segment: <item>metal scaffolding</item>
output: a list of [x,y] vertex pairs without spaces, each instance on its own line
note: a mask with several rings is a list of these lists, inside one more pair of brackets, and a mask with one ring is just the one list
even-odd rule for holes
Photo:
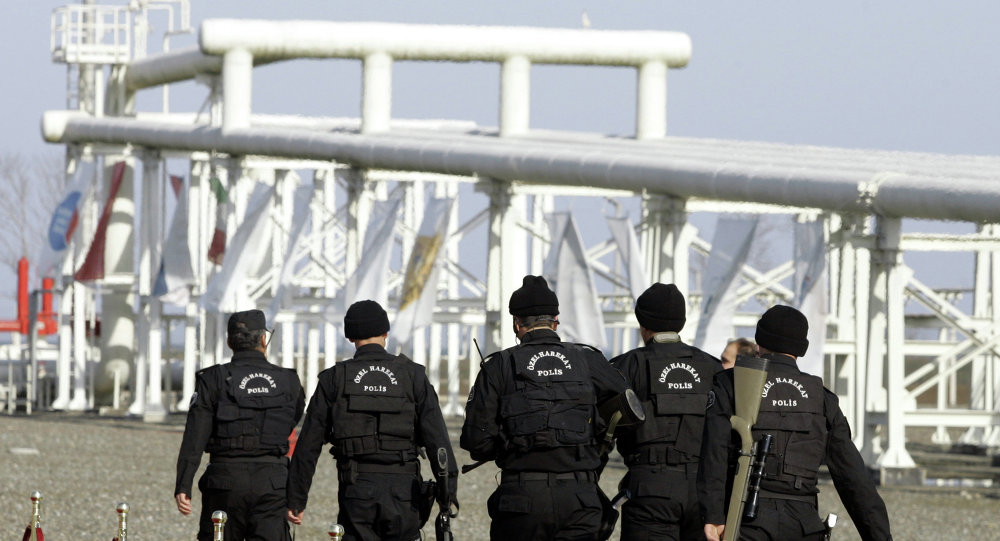
[[[312,178],[312,228],[297,256],[291,299],[274,318],[278,330],[271,356],[285,366],[296,366],[311,393],[319,370],[348,355],[328,308],[359,263],[374,203],[402,193],[403,218],[392,239],[403,258],[410,250],[422,219],[425,196],[457,197],[459,210],[451,223],[433,325],[415,335],[406,350],[440,388],[445,414],[461,415],[464,393],[479,368],[471,338],[483,337],[485,353],[513,344],[506,301],[525,273],[540,274],[549,240],[544,216],[560,198],[585,196],[636,202],[642,216],[635,224],[648,277],[677,284],[690,300],[687,334],[694,329],[702,294],[691,258],[712,250],[689,220],[695,212],[781,214],[822,223],[827,243],[828,309],[824,380],[837,393],[867,460],[888,475],[906,476],[915,465],[904,447],[907,427],[934,427],[937,441],[950,442],[949,429],[964,429],[966,441],[986,446],[1000,443],[998,404],[1000,237],[994,224],[1000,204],[1000,158],[857,150],[667,136],[666,87],[668,69],[684,67],[690,58],[691,40],[681,33],[291,21],[206,20],[199,29],[199,48],[122,57],[119,50],[147,39],[119,34],[130,19],[125,11],[113,18],[114,33],[91,30],[110,8],[84,4],[53,17],[53,58],[80,76],[79,88],[96,88],[75,110],[46,111],[42,124],[46,141],[67,145],[67,174],[81,161],[97,161],[105,184],[113,163],[124,160],[139,190],[124,189],[113,206],[116,229],[108,234],[107,276],[95,291],[64,278],[57,408],[84,409],[90,393],[132,388],[131,413],[153,421],[186,406],[196,367],[224,361],[222,316],[198,303],[218,266],[206,260],[217,210],[210,193],[214,182],[226,187],[234,207],[227,217],[229,237],[243,218],[253,185],[263,183],[277,191],[270,220],[277,233],[268,262],[241,287],[242,299],[263,308],[271,305],[288,251],[284,235],[292,228],[294,191]],[[636,71],[636,133],[630,138],[531,129],[530,76],[533,64],[623,65]],[[402,60],[497,63],[501,77],[498,127],[484,128],[462,121],[411,121],[392,118],[392,63]],[[252,113],[253,67],[298,58],[348,58],[362,62],[360,118],[290,117]],[[153,293],[165,235],[167,170],[180,160],[187,164],[191,254],[196,278],[186,305],[168,310]],[[588,241],[588,260],[602,278],[601,303],[615,355],[637,344],[631,296],[614,258],[611,240]],[[967,310],[960,296],[928,287],[902,259],[907,251],[968,252],[975,256],[973,303]],[[793,264],[785,261],[768,270],[744,265],[733,329],[752,327],[761,306],[793,300],[787,284]],[[207,109],[194,112],[148,111],[136,111],[136,92],[189,79],[205,83]],[[910,218],[978,223],[973,234],[903,234],[902,220]],[[103,330],[99,354],[87,346],[82,322],[93,319],[98,295]],[[388,277],[391,313],[396,308],[404,270],[397,265]],[[138,21],[156,4],[139,2],[127,10]],[[83,377],[87,361],[100,363],[91,389]],[[84,252],[78,245],[63,274],[71,276]],[[470,237],[481,250],[458,249]],[[94,219],[84,219],[83,230],[93,230]],[[181,389],[172,388],[176,367]]]

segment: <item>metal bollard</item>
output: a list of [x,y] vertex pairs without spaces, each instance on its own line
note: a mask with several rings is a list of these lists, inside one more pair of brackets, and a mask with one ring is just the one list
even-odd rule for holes
[[41,502],[43,498],[42,494],[38,491],[34,491],[29,495],[32,502],[32,509],[31,527],[36,528],[40,526],[41,506]]
[[336,523],[331,523],[328,532],[329,537],[330,535],[330,541],[341,541],[344,535],[344,528],[340,524]]
[[211,518],[213,525],[213,541],[224,541],[224,530],[227,519],[227,514],[223,511],[214,511]]
[[32,516],[23,538],[27,541],[38,541],[41,536],[41,527],[40,523],[41,517],[41,502],[43,498],[41,493],[37,491],[34,491],[29,495],[32,503]]
[[118,515],[118,530],[117,535],[112,541],[127,541],[127,517],[130,507],[126,502],[119,502],[116,507],[116,511]]

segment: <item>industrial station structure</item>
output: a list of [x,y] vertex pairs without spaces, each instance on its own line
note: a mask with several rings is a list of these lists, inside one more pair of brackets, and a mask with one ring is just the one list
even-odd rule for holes
[[[272,306],[286,260],[295,259],[290,290],[273,317],[276,329],[270,355],[274,362],[297,368],[310,392],[319,370],[350,354],[328,309],[360,261],[374,204],[393,193],[402,196],[401,219],[390,240],[404,263],[422,222],[426,194],[457,199],[445,246],[433,324],[414,335],[403,351],[427,367],[447,415],[461,415],[465,393],[480,364],[471,338],[478,338],[485,353],[514,344],[505,303],[526,273],[541,274],[549,238],[545,217],[564,196],[635,200],[641,214],[635,222],[644,269],[651,282],[677,283],[690,302],[684,337],[695,330],[702,296],[691,258],[713,250],[688,219],[695,212],[789,215],[789,221],[822,223],[826,245],[826,328],[824,380],[839,396],[865,458],[888,481],[919,476],[905,445],[907,428],[928,427],[940,443],[1000,444],[1000,234],[995,224],[1000,206],[1000,158],[877,151],[668,136],[667,131],[667,75],[688,63],[692,47],[688,35],[672,32],[216,19],[191,29],[188,0],[135,1],[117,7],[83,2],[53,12],[52,59],[67,66],[67,108],[43,113],[44,139],[65,146],[67,177],[88,161],[97,164],[94,195],[81,206],[79,235],[57,278],[56,409],[84,410],[128,395],[128,412],[153,422],[186,407],[197,368],[228,360],[224,344],[225,313],[207,308],[201,297],[220,266],[207,259],[215,223],[225,223],[230,240],[242,221],[255,184],[273,186],[276,195],[269,218],[271,254],[241,283],[237,297],[243,308]],[[619,66],[635,70],[635,133],[630,137],[532,129],[529,116],[532,65]],[[496,63],[500,73],[498,127],[483,127],[464,120],[418,121],[392,117],[393,65],[398,61]],[[255,114],[250,107],[255,66],[299,59],[353,59],[361,62],[361,101],[358,119]],[[171,305],[153,294],[174,199],[168,192],[170,172],[187,177],[189,252],[195,276],[185,305]],[[585,239],[587,258],[603,281],[600,296],[612,356],[637,345],[632,298],[610,240]],[[792,261],[766,269],[743,265],[732,336],[754,325],[762,306],[791,302]],[[972,254],[975,277],[972,292],[937,291],[902,261],[904,252]],[[88,285],[74,282],[117,162],[127,164],[107,229],[104,278]],[[167,85],[192,80],[204,84],[205,104],[199,111],[172,112]],[[311,184],[311,227],[291,258],[295,191]],[[977,224],[972,234],[903,233],[908,218],[917,226],[952,220]],[[162,52],[147,55],[148,21],[156,12],[170,16]],[[391,314],[398,304],[405,268],[394,265],[386,279]],[[162,107],[138,111],[136,95],[151,89],[163,91]],[[198,47],[169,50],[171,36],[195,32]],[[225,185],[231,205],[223,216],[212,192],[212,182]],[[459,250],[462,241],[471,237],[481,250]],[[98,319],[103,332],[95,338],[86,330]],[[37,345],[20,358],[37,360]]]

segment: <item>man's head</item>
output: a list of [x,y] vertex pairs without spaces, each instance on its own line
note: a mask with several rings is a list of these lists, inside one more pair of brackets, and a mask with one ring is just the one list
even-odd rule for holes
[[728,342],[721,356],[722,365],[725,370],[734,367],[737,356],[756,356],[758,352],[757,344],[750,340],[745,338],[738,338]]
[[678,332],[684,327],[686,320],[686,306],[684,296],[674,284],[665,284],[657,282],[644,291],[636,300],[635,307],[636,318],[641,327],[653,333],[666,332]]
[[509,301],[509,312],[514,318],[514,329],[519,338],[524,332],[534,328],[543,327],[555,329],[558,323],[559,305],[557,295],[549,288],[545,279],[540,276],[527,275],[523,278],[522,286],[513,293]]
[[265,337],[267,331],[265,317],[262,311],[254,309],[246,311],[236,312],[229,317],[227,328],[227,343],[234,352],[251,351],[255,350],[265,352],[267,342]]
[[379,342],[384,346],[386,337],[390,327],[387,312],[374,300],[363,300],[354,303],[348,309],[344,318],[344,332],[346,337],[357,346],[364,345],[359,342]]
[[808,321],[804,314],[792,307],[781,305],[776,305],[765,312],[757,323],[755,339],[760,348],[777,353],[782,353],[796,357],[801,357],[806,353],[808,346]]

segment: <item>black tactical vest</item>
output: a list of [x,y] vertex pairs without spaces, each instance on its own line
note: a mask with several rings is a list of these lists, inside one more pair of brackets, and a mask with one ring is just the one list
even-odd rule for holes
[[764,486],[781,486],[814,493],[819,467],[824,457],[828,431],[824,411],[824,390],[821,378],[800,372],[796,369],[771,363],[767,379],[762,393],[761,406],[757,421],[752,430],[754,439],[758,440],[765,433],[771,433],[774,438],[766,463]]
[[591,445],[595,443],[594,428],[590,420],[596,417],[595,397],[588,367],[581,346],[554,341],[550,342],[534,342],[516,347],[508,352],[513,374],[513,389],[508,388],[500,401],[500,410],[508,440],[508,449],[521,452],[570,446]]
[[720,369],[720,365],[716,360],[700,355],[696,357],[689,347],[684,353],[669,357],[654,354],[650,351],[638,350],[640,367],[644,367],[645,385],[638,385],[639,396],[647,415],[646,421],[636,429],[633,440],[636,449],[625,451],[628,465],[647,463],[664,463],[673,464],[697,462],[700,452],[701,439],[707,401],[707,393],[711,390],[713,377]]
[[342,394],[331,404],[331,413],[333,420],[330,438],[336,458],[357,458],[361,455],[392,454],[399,456],[404,461],[413,459],[416,455],[415,433],[416,411],[413,384],[408,370],[406,357],[399,357],[352,360],[336,366],[339,373],[335,377]]
[[215,430],[208,447],[210,452],[231,450],[262,451],[266,454],[281,455],[288,452],[288,438],[295,424],[296,401],[300,387],[297,376],[293,371],[272,365],[264,367],[230,363],[221,368],[225,375],[224,385],[225,391],[220,393],[215,414]]

